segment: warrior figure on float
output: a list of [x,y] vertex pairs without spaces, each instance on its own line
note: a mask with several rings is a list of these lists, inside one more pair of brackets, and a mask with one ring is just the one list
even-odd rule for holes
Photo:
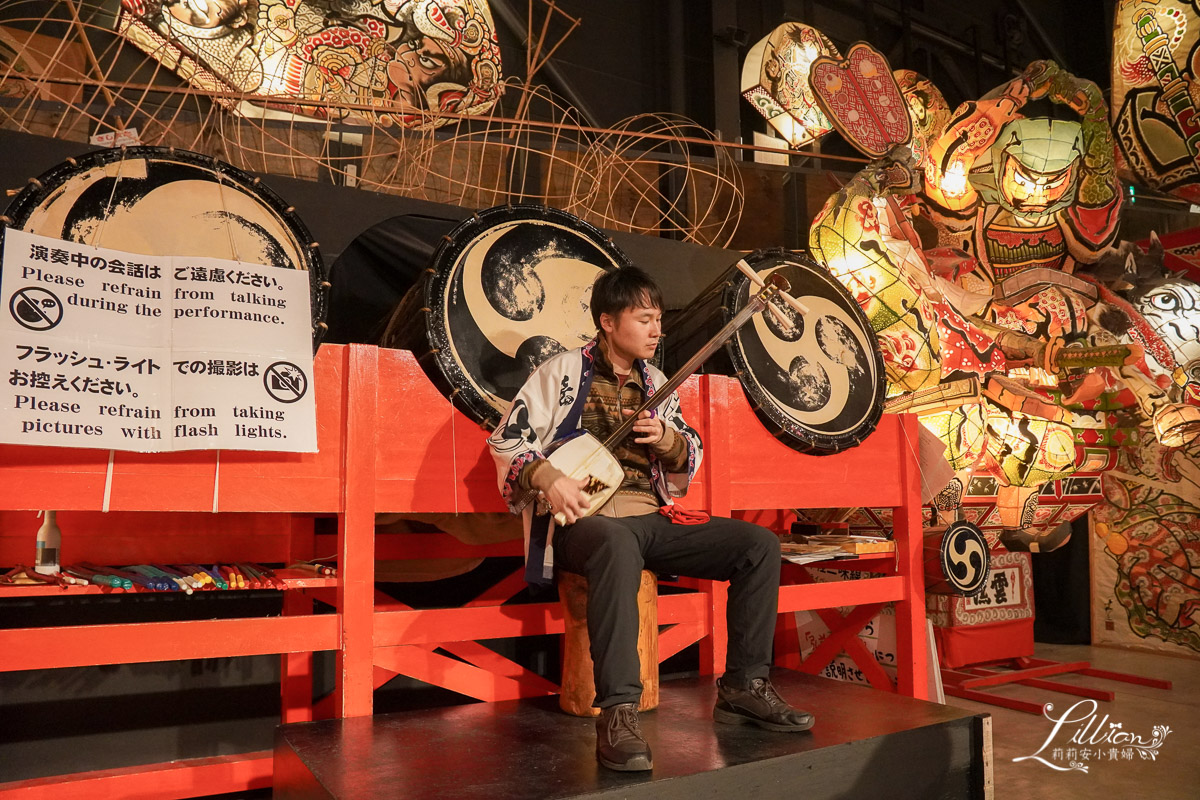
[[[897,88],[911,112],[913,136],[865,168],[828,201],[810,229],[810,250],[858,299],[878,333],[891,386],[889,410],[913,412],[944,441],[956,478],[939,498],[940,508],[955,508],[972,473],[993,475],[1001,485],[997,503],[1005,531],[1000,540],[1011,549],[1039,549],[1038,535],[1031,535],[1039,486],[1079,470],[1085,456],[1083,444],[1111,445],[1114,428],[1137,428],[1112,409],[1115,403],[1142,417],[1162,444],[1180,447],[1200,434],[1200,414],[1185,366],[1120,291],[1132,288],[1133,254],[1114,248],[1123,193],[1114,173],[1114,149],[1105,102],[1095,84],[1069,74],[1051,62],[1035,62],[1021,76],[951,113],[936,88],[915,74],[899,71]],[[1036,100],[1069,110],[1077,120],[1026,115]]]

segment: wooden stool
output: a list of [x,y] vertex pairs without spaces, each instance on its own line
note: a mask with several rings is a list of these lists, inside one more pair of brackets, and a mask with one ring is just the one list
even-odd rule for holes
[[[595,686],[586,615],[588,587],[585,577],[563,571],[558,574],[558,591],[564,610],[565,633],[563,648],[560,708],[566,712],[577,716],[590,717],[599,716],[599,709],[592,706],[595,696]],[[639,706],[642,711],[656,708],[659,703],[658,622],[657,611],[657,579],[651,571],[643,569],[637,598],[639,617],[638,652],[640,664],[640,678],[643,688]]]

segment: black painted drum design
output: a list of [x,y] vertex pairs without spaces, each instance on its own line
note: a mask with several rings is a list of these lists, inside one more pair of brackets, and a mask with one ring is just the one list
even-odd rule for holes
[[950,594],[968,597],[978,594],[986,585],[990,571],[990,553],[988,545],[980,529],[971,522],[960,520],[949,524],[944,530],[928,529],[924,539],[924,568],[926,592],[933,594]]
[[586,343],[596,334],[590,311],[591,286],[599,273],[628,265],[628,259],[600,230],[565,211],[529,204],[496,207],[479,212],[446,235],[425,274],[408,292],[392,314],[382,340],[383,346],[414,350],[427,375],[457,407],[490,429],[498,422],[529,375],[547,358]]
[[[762,278],[777,272],[791,284],[791,294],[810,311],[802,318],[789,307],[779,304],[796,328],[786,332],[768,309],[743,326],[705,365],[704,372],[737,376],[758,418],[774,436],[798,451],[815,454],[832,454],[857,445],[874,430],[882,414],[885,386],[883,362],[872,327],[845,288],[816,263],[790,252],[778,249],[757,251],[743,259]],[[750,301],[753,283],[733,266],[683,310],[668,315],[664,353],[665,371],[670,374]]]
[[314,351],[324,334],[329,284],[318,247],[296,212],[255,176],[203,154],[171,148],[142,146],[94,151],[65,161],[33,180],[13,199],[0,221],[13,228],[45,236],[145,255],[210,257],[305,271],[309,272]]

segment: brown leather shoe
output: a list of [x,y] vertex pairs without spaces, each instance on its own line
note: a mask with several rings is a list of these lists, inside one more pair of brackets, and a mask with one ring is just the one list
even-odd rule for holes
[[754,678],[747,689],[734,688],[724,684],[723,680],[718,679],[718,698],[712,716],[718,722],[730,724],[753,724],[768,730],[784,732],[797,732],[809,730],[815,721],[812,714],[791,707],[777,692],[768,678]]
[[624,703],[603,709],[596,723],[597,739],[596,755],[599,763],[610,769],[620,771],[650,771],[653,766],[651,751],[641,732],[638,720],[637,703]]

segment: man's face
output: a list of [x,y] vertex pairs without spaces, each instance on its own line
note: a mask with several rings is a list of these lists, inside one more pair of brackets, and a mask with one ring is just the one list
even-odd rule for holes
[[425,36],[421,40],[407,43],[398,48],[395,58],[387,64],[389,87],[395,100],[403,106],[416,109],[422,108],[424,104],[422,100],[424,89],[434,84],[447,69],[449,64],[449,59],[439,42]]
[[629,360],[638,359],[649,359],[654,356],[662,333],[662,312],[660,308],[649,306],[634,306],[621,311],[618,315],[601,314],[601,324],[611,347],[617,355]]
[[229,23],[236,19],[244,12],[249,0],[177,0],[168,5],[166,9],[171,15],[182,22],[199,28],[212,29]]

